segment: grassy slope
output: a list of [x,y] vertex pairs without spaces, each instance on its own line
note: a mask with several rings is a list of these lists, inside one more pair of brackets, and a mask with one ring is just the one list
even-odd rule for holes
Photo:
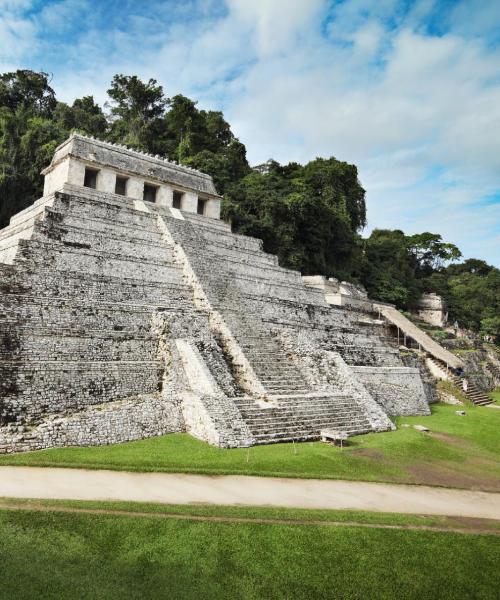
[[467,417],[455,416],[456,406],[436,405],[431,417],[410,417],[397,419],[399,425],[420,423],[428,426],[432,433],[426,435],[411,428],[400,428],[396,431],[353,438],[350,446],[344,450],[317,442],[300,444],[283,444],[245,449],[225,450],[212,447],[181,433],[119,445],[100,447],[55,449],[23,454],[0,456],[0,465],[59,466],[144,471],[185,472],[217,474],[246,474],[274,476],[337,478],[356,480],[424,483],[457,487],[500,490],[500,412],[489,408],[466,406]]
[[161,520],[147,517],[135,518],[122,516],[0,510],[0,572],[9,575],[2,577],[1,600],[71,598],[101,599],[178,598],[299,599],[346,598],[387,598],[491,599],[500,587],[500,540],[498,536],[394,530],[278,524],[270,525]]
[[495,403],[500,404],[500,388],[497,388],[496,390],[489,392],[489,396],[492,398]]

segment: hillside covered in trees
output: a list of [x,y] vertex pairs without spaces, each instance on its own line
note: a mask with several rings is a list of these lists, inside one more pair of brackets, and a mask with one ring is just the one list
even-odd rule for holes
[[169,158],[199,169],[213,176],[218,191],[224,195],[223,216],[231,221],[236,231],[263,239],[265,249],[278,255],[281,265],[299,270],[304,274],[321,274],[362,283],[373,298],[392,303],[403,309],[412,308],[422,291],[434,291],[446,297],[452,319],[469,328],[500,337],[500,270],[474,258],[460,263],[461,253],[456,246],[444,242],[439,235],[427,232],[409,236],[398,230],[374,230],[367,239],[360,234],[366,225],[365,191],[359,182],[357,167],[333,158],[318,158],[305,165],[294,163],[282,166],[274,160],[253,169],[247,162],[245,145],[236,138],[221,112],[201,110],[194,101],[182,95],[166,96],[161,85],[152,79],[145,83],[135,76],[116,75],[111,82],[104,110],[90,95],[77,99],[71,105],[58,101],[45,73],[21,70],[0,75],[0,227],[7,225],[10,217],[41,196],[43,184],[40,172],[50,161],[55,148],[74,130]]

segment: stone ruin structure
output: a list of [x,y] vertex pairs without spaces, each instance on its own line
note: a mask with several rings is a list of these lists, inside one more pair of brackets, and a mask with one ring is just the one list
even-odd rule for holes
[[434,293],[424,293],[420,297],[415,316],[430,325],[442,328],[446,326],[447,320],[447,309],[445,299]]
[[431,395],[418,365],[406,366],[378,311],[364,296],[342,301],[341,286],[320,278],[302,278],[300,273],[280,267],[275,256],[263,252],[261,240],[236,234],[219,217],[221,200],[209,176],[187,167],[117,145],[74,134],[58,148],[45,174],[44,196],[11,219],[10,225],[0,232],[0,453],[62,446],[107,444],[184,431],[219,447],[239,447],[283,441],[319,439],[321,430],[330,429],[349,435],[394,429],[389,415],[428,414]]

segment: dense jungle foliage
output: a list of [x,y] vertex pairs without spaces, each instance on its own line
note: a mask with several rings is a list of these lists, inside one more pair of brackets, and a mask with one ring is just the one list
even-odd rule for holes
[[447,298],[451,320],[457,320],[461,326],[500,337],[500,270],[479,260],[471,259],[460,263],[461,253],[456,246],[444,242],[439,235],[427,232],[409,236],[398,230],[374,230],[367,239],[360,234],[366,224],[365,191],[359,182],[357,168],[334,158],[317,158],[305,165],[294,163],[282,165],[272,160],[253,169],[248,165],[245,145],[235,137],[222,112],[198,109],[196,102],[182,95],[166,97],[162,88],[154,79],[144,82],[135,76],[117,75],[112,79],[104,111],[90,95],[77,99],[71,105],[58,101],[47,74],[23,70],[0,75],[0,227],[7,225],[10,217],[41,196],[43,184],[40,172],[49,162],[56,147],[74,130],[169,158],[211,174],[219,192],[224,195],[223,216],[231,221],[236,231],[263,239],[266,251],[277,254],[281,265],[300,270],[304,274],[319,274],[363,283],[373,298],[392,303],[403,309],[412,308],[422,291],[435,291]]

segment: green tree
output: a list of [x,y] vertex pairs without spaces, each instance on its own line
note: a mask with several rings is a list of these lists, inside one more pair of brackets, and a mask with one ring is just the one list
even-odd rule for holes
[[483,318],[481,321],[481,333],[489,335],[494,336],[497,343],[500,342],[500,315],[496,315],[492,317]]
[[358,231],[366,226],[366,215],[365,192],[360,183],[356,166],[343,162],[332,157],[328,159],[319,158],[308,163],[304,169],[304,181],[308,195],[324,202],[341,217],[347,217],[352,231]]
[[150,79],[145,84],[136,76],[118,74],[114,76],[110,87],[107,92],[111,100],[110,104],[111,124],[110,138],[140,150],[149,151],[155,151],[155,138],[161,128],[161,121],[167,101],[164,96],[162,86],[157,84],[156,79]]
[[100,106],[96,104],[92,96],[86,96],[80,99],[76,99],[71,106],[58,101],[54,111],[54,118],[60,128],[65,131],[77,130],[83,133],[103,139],[107,136],[108,128],[106,117]]
[[349,279],[361,248],[356,230],[364,225],[364,191],[359,183],[356,169],[333,158],[313,160],[304,167],[294,162],[283,166],[275,161],[269,161],[263,170],[254,170],[228,189],[224,205],[224,215],[233,222],[235,230],[263,239],[266,251],[278,254],[282,265],[300,270],[304,274],[321,274]]
[[407,245],[416,262],[417,272],[418,277],[430,276],[433,272],[443,267],[445,263],[458,260],[462,255],[459,249],[453,244],[443,242],[441,235],[428,232],[414,235],[407,237]]
[[49,75],[43,72],[36,72],[29,70],[18,70],[14,72],[8,72],[0,75],[0,106],[5,109],[14,113],[20,110],[25,110],[34,115],[46,117],[50,118],[56,105],[55,93],[49,84]]
[[360,270],[359,277],[371,297],[378,300],[394,304],[400,308],[406,309],[415,305],[421,293],[421,286],[416,276],[416,259],[409,250],[408,239],[401,230],[384,230],[374,229],[369,238],[364,241],[364,251],[362,265]]
[[451,319],[458,321],[461,325],[477,331],[495,326],[496,320],[500,315],[500,270],[482,261],[470,259],[456,265],[449,265],[442,273],[446,279],[447,285],[444,295],[448,305]]
[[23,70],[0,75],[0,226],[6,225],[10,217],[30,204],[41,195],[43,182],[39,170],[50,161],[50,157],[58,143],[64,139],[65,135],[53,122],[53,114],[56,104],[55,94],[49,84],[47,74]]

